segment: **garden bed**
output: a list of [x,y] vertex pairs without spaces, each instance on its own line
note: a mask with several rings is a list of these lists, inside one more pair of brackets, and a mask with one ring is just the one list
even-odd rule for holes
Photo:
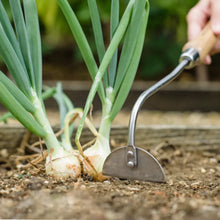
[[[138,219],[208,219],[220,219],[220,127],[203,121],[203,125],[199,125],[194,121],[194,125],[184,124],[184,120],[176,125],[162,125],[163,121],[158,119],[161,124],[153,125],[145,124],[139,125],[136,131],[136,145],[150,151],[160,162],[163,167],[167,177],[167,184],[161,184],[137,181],[121,180],[114,178],[104,181],[103,183],[95,182],[85,177],[75,180],[70,178],[66,180],[56,180],[45,175],[43,163],[36,167],[32,167],[25,170],[13,168],[13,163],[16,157],[9,156],[12,154],[16,155],[16,149],[19,145],[26,130],[20,126],[13,124],[6,126],[1,126],[0,131],[1,165],[0,182],[0,218],[47,219]],[[111,134],[111,143],[113,148],[125,145],[127,140],[127,126],[115,123],[114,127]],[[91,138],[91,134],[86,128],[83,134],[82,141],[86,142]],[[29,140],[30,143],[37,139],[33,135]],[[152,118],[154,114],[148,112]],[[130,117],[126,116],[124,122]],[[172,115],[175,113],[170,113],[170,120]],[[207,113],[203,118],[207,118]],[[13,144],[11,140],[15,140]]]
[[[45,175],[44,163],[32,167],[28,169],[18,169],[15,165],[15,159],[19,156],[25,155],[20,145],[27,131],[13,120],[9,120],[9,124],[0,126],[0,210],[0,218],[45,219],[95,219],[99,220],[136,219],[170,219],[174,220],[185,219],[190,220],[220,219],[220,116],[218,112],[220,108],[219,102],[220,92],[218,83],[206,84],[198,84],[190,83],[184,84],[173,83],[158,93],[143,105],[138,117],[136,133],[136,146],[146,149],[156,157],[163,167],[167,178],[167,184],[162,184],[138,181],[120,180],[114,177],[101,183],[93,181],[86,177],[75,180],[70,178],[66,180],[56,180]],[[124,107],[114,121],[111,136],[111,147],[114,148],[126,145],[129,119],[132,106],[140,93],[151,85],[139,82],[135,83]],[[82,107],[88,93],[89,82],[64,82],[64,90],[77,106]],[[46,102],[48,117],[55,130],[59,122],[59,116],[55,102],[51,99]],[[95,103],[92,120],[95,125],[99,125],[101,116],[100,107],[96,99]],[[91,133],[85,128],[81,141],[85,143],[92,139]],[[39,139],[32,135],[27,140],[32,143]],[[26,147],[25,154],[33,153],[32,149]],[[53,81],[46,84],[53,86]]]

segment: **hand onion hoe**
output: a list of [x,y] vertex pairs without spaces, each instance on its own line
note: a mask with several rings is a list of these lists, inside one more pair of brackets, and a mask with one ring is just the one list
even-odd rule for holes
[[138,112],[145,100],[176,78],[185,68],[189,69],[199,64],[206,56],[211,50],[213,46],[217,40],[217,38],[212,31],[209,22],[201,33],[196,39],[185,44],[183,48],[183,52],[180,57],[180,61],[178,66],[169,74],[158,82],[142,93],[137,100],[132,110],[130,118],[128,134],[128,146],[118,148],[111,153],[106,159],[103,168],[103,174],[109,176],[117,177],[123,179],[138,180],[154,182],[166,182],[166,177],[162,167],[155,157],[145,150],[135,146],[135,131],[136,123]]

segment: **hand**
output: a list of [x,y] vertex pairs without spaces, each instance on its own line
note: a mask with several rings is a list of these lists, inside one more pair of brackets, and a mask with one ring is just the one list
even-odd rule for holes
[[[210,20],[212,29],[215,35],[220,36],[220,0],[200,0],[189,12],[187,16],[188,32],[188,41],[192,40],[197,37],[208,21]],[[204,63],[206,64],[210,64],[211,62],[211,55],[215,53],[220,52],[220,39],[215,45],[212,50],[210,54],[205,58]]]

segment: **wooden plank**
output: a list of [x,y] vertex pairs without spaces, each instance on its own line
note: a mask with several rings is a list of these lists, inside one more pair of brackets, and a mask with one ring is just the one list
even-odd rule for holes
[[[220,152],[220,126],[182,126],[158,125],[156,126],[152,125],[149,126],[142,126],[137,128],[135,134],[135,142],[136,146],[141,147],[147,149],[152,149],[156,147],[161,144],[169,144],[178,147],[184,147],[190,150],[198,149],[205,150],[207,149]],[[126,145],[127,137],[127,128],[123,129],[119,127],[112,129],[112,136],[117,142],[119,144],[124,142]]]
[[[156,110],[167,111],[195,111],[197,110],[206,112],[209,111],[220,111],[220,104],[218,101],[220,98],[220,83],[216,82],[207,82],[203,83],[193,82],[188,82],[184,83],[180,82],[172,82],[172,83],[163,88],[158,92],[151,97],[143,104],[142,109]],[[66,93],[77,107],[84,107],[85,101],[87,97],[91,84],[90,82],[73,82],[69,81],[69,82],[63,81],[63,88]],[[156,82],[135,81],[130,92],[126,101],[123,107],[124,110],[131,110],[135,102],[141,93]],[[94,110],[101,110],[101,104],[97,95],[94,100]],[[56,107],[56,103],[51,99],[46,102],[48,107]],[[44,83],[52,86],[55,82],[48,81]]]
[[[141,147],[148,150],[156,148],[159,144],[172,145],[175,147],[183,147],[189,150],[206,150],[215,152],[220,153],[220,126],[163,126],[157,125],[159,126],[141,126],[136,129],[135,136],[135,140],[136,146]],[[15,153],[17,148],[20,144],[23,136],[25,132],[24,128],[20,126],[16,126],[0,125],[0,149],[7,149],[10,154]],[[121,146],[126,145],[127,139],[128,128],[124,126],[113,126],[111,133],[111,139],[114,144],[113,148]],[[94,138],[91,133],[88,129],[84,129],[83,134],[81,140],[82,144],[87,142]],[[33,134],[30,139],[30,143],[36,141],[37,139]]]
[[[151,97],[143,104],[142,109],[150,110],[171,111],[201,111],[205,112],[212,111],[216,111],[220,112],[220,102],[217,100],[220,100],[220,82],[208,82],[204,83],[194,82],[188,82],[184,83],[180,82],[173,82],[162,89]],[[64,91],[72,101],[76,107],[84,107],[86,99],[90,89],[91,82],[85,81],[62,81]],[[132,108],[135,102],[141,93],[156,82],[135,81],[124,105],[123,110],[130,111]],[[55,100],[51,98],[45,102],[47,108],[54,109],[58,109]],[[99,99],[96,95],[93,104],[93,111],[101,110],[101,104]],[[57,81],[45,81],[44,84],[50,86],[55,86]],[[4,108],[0,103],[0,110]]]
[[25,134],[25,130],[23,127],[19,126],[12,126],[6,125],[8,126],[2,125],[0,125],[0,150],[3,149],[7,149],[8,153],[11,154],[16,152],[16,149],[20,144],[22,140],[23,135]]

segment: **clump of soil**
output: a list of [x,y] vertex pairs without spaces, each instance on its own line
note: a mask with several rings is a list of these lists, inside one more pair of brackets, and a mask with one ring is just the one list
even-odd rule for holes
[[183,219],[191,220],[204,219],[215,220],[220,218],[220,159],[219,152],[208,150],[202,151],[198,148],[189,150],[183,147],[172,146],[168,143],[157,148],[157,151],[153,150],[151,151],[158,159],[164,168],[167,178],[167,183],[163,184],[137,181],[121,180],[114,178],[104,181],[103,183],[81,178],[76,180],[70,178],[66,180],[56,180],[51,177],[46,176],[44,171],[43,166],[33,167],[27,170],[21,170],[13,169],[2,160],[2,167],[0,170],[0,218],[15,219],[84,219],[110,220],[125,219],[170,219],[176,220]]

